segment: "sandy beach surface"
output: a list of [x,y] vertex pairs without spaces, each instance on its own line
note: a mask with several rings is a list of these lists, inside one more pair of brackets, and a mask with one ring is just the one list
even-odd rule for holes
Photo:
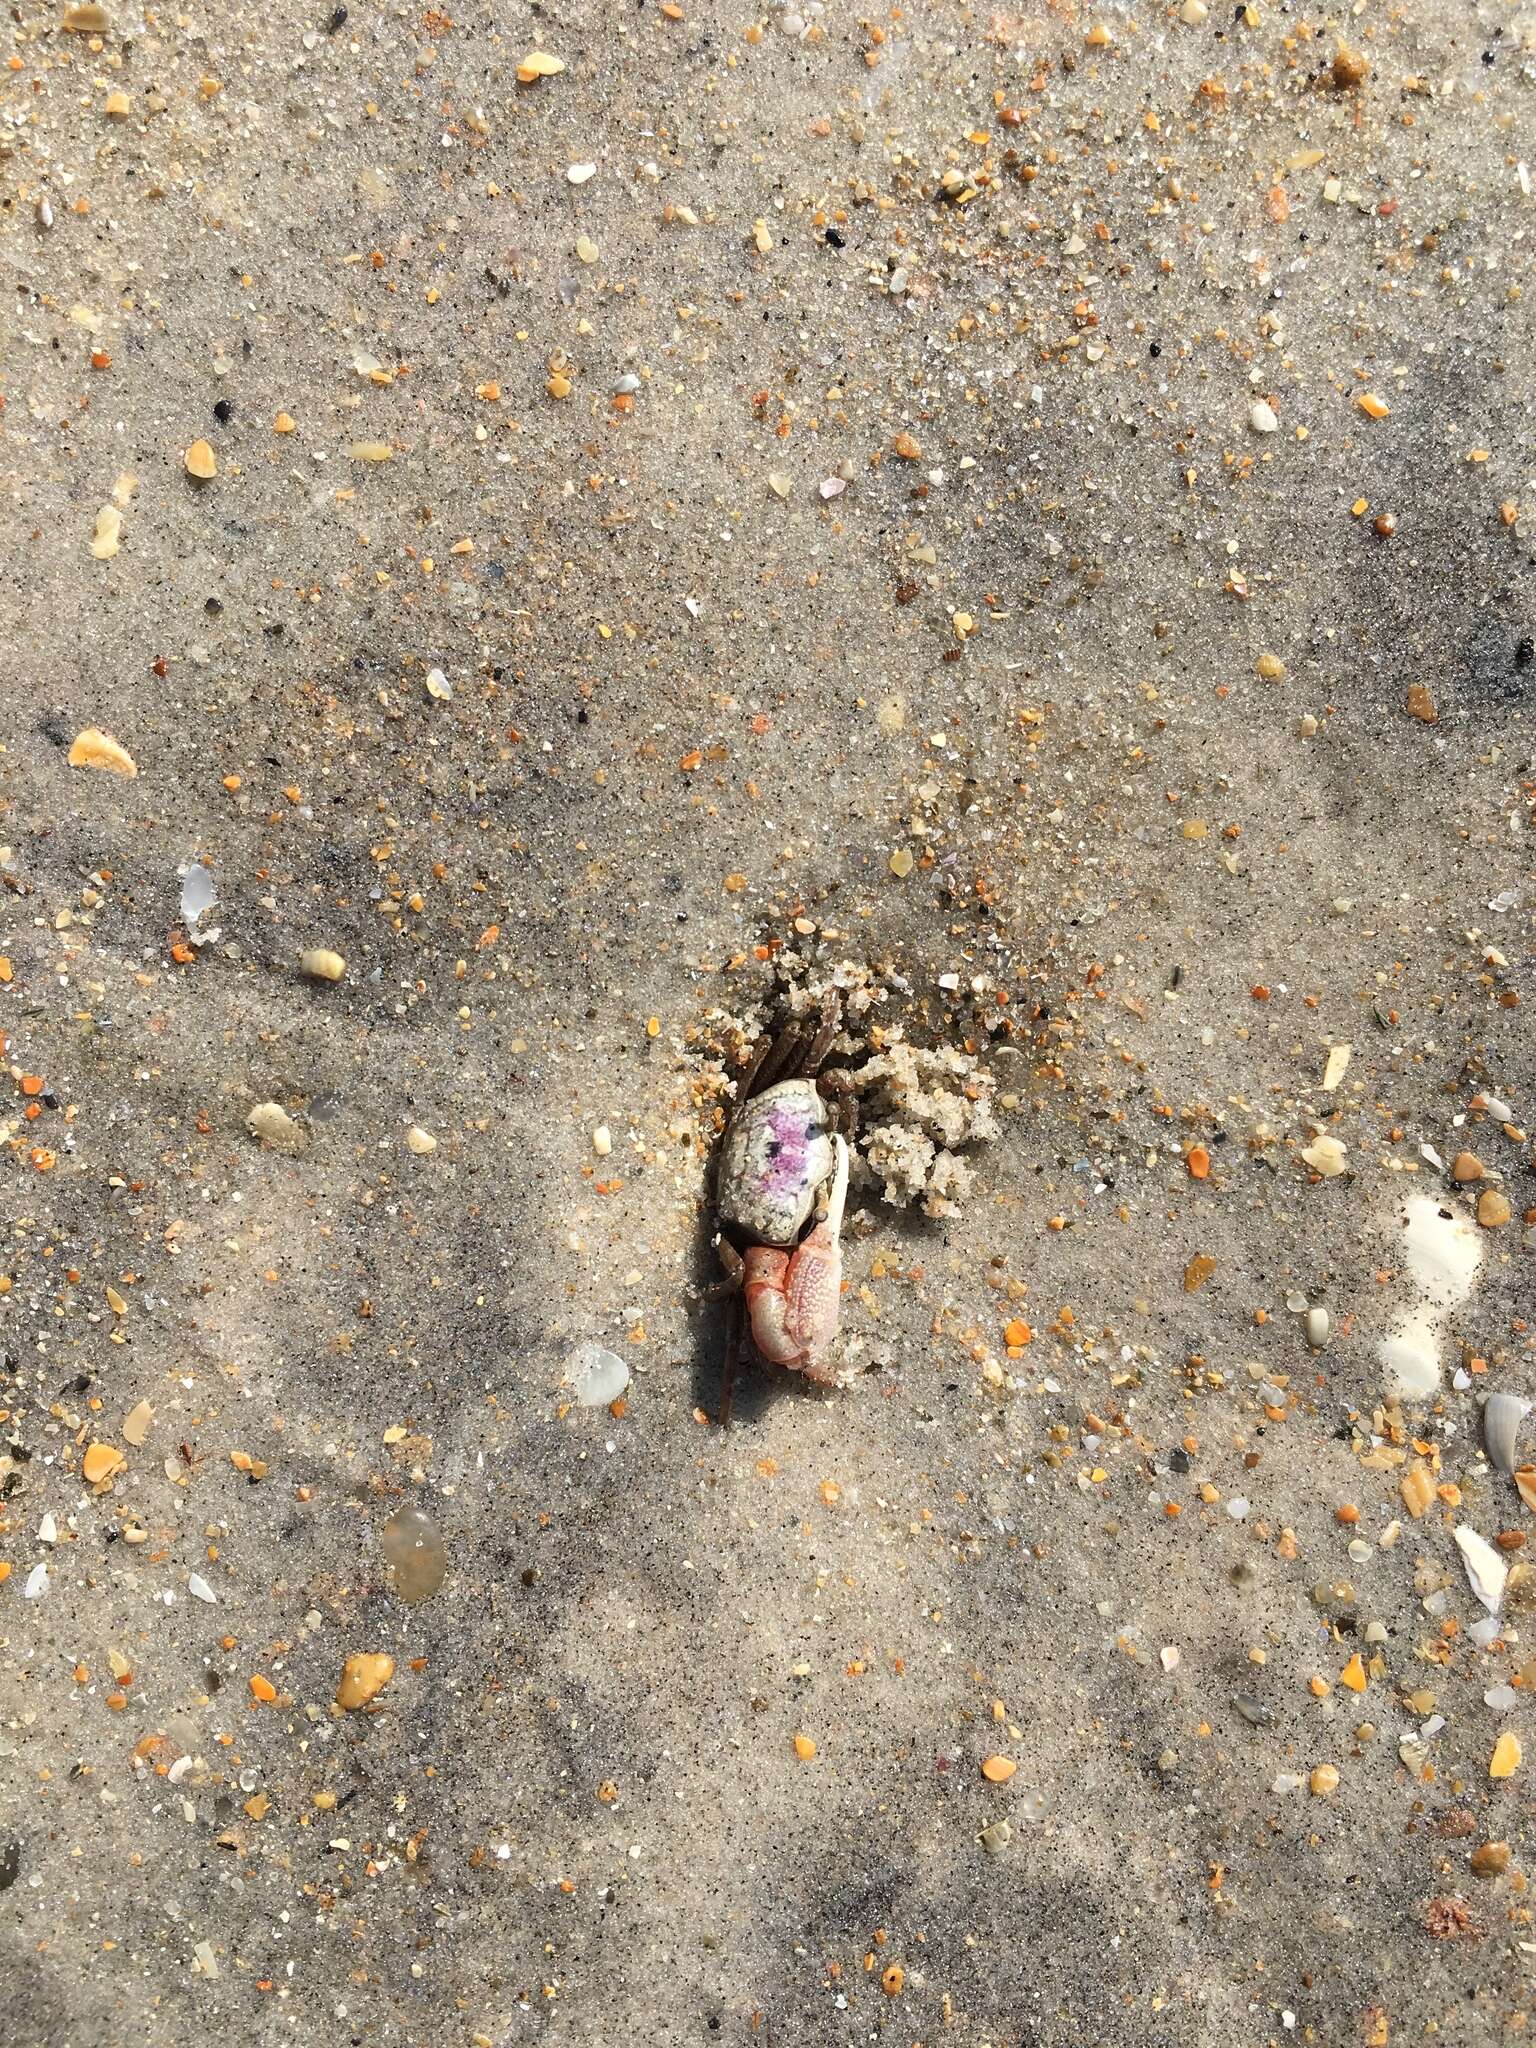
[[[1533,1047],[1536,11],[1486,0],[856,7],[599,0],[501,8],[15,6],[3,32],[0,1008],[6,1233],[0,1264],[0,1916],[7,2048],[516,2048],[520,2042],[1026,2048],[1522,2041],[1533,2005],[1531,1689],[1536,1683],[1536,1051]],[[752,1365],[724,1430],[709,1165],[755,1040],[836,988],[846,1009],[831,1066],[864,1078],[834,1391]]]

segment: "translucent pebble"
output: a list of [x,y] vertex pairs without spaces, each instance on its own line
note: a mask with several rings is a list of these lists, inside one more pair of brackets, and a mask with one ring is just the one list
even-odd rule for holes
[[590,1340],[577,1346],[567,1363],[567,1377],[580,1406],[602,1407],[621,1397],[629,1386],[631,1374],[628,1365],[614,1352]]
[[381,1531],[380,1544],[393,1575],[393,1588],[403,1600],[413,1604],[426,1600],[441,1587],[447,1570],[447,1556],[443,1536],[431,1516],[419,1507],[407,1504],[390,1517]]

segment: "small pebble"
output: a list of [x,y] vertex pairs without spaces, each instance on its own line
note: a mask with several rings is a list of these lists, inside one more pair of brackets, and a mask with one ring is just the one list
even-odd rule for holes
[[432,1154],[437,1149],[438,1141],[432,1134],[418,1125],[413,1125],[406,1132],[405,1141],[408,1149],[412,1154],[423,1157]]
[[1249,417],[1251,426],[1256,432],[1267,435],[1276,432],[1279,426],[1279,419],[1273,408],[1265,400],[1259,399],[1251,405]]
[[601,1124],[592,1132],[592,1145],[594,1153],[602,1157],[610,1156],[613,1147],[610,1127]]
[[1484,1228],[1499,1228],[1509,1223],[1512,1215],[1511,1207],[1506,1197],[1499,1190],[1489,1188],[1479,1196],[1476,1211],[1477,1221]]
[[582,186],[597,174],[597,164],[590,162],[582,162],[569,165],[566,175],[568,182],[574,186]]
[[1511,1849],[1508,1841],[1495,1841],[1482,1844],[1470,1856],[1470,1867],[1475,1874],[1481,1877],[1493,1877],[1501,1875],[1508,1869],[1511,1859]]
[[1307,1344],[1314,1351],[1322,1351],[1328,1343],[1331,1327],[1331,1320],[1328,1310],[1320,1306],[1312,1306],[1307,1309],[1304,1319],[1304,1331]]
[[278,1103],[266,1102],[255,1106],[247,1115],[247,1127],[252,1136],[277,1149],[292,1152],[303,1150],[308,1141],[304,1128]]
[[433,1518],[419,1506],[405,1505],[389,1518],[382,1529],[379,1543],[392,1570],[394,1587],[401,1598],[412,1605],[427,1599],[441,1587],[447,1571],[447,1554],[443,1538]]
[[1482,1178],[1485,1170],[1482,1161],[1471,1150],[1463,1150],[1456,1155],[1451,1166],[1451,1176],[1459,1185],[1474,1182]]
[[354,1711],[368,1704],[392,1679],[395,1669],[395,1659],[386,1653],[360,1653],[347,1657],[336,1695],[336,1704],[345,1711]]
[[210,480],[218,474],[215,454],[210,444],[204,439],[199,438],[186,449],[184,456],[184,465],[189,476],[201,480]]
[[1319,1764],[1312,1769],[1308,1781],[1309,1789],[1315,1797],[1329,1797],[1336,1791],[1340,1782],[1340,1773],[1334,1766],[1327,1764]]
[[325,948],[310,948],[301,954],[299,963],[301,972],[311,979],[338,982],[343,978],[346,968],[345,958],[333,950]]

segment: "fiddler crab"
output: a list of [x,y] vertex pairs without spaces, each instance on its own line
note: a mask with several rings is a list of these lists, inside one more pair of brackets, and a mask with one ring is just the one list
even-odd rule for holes
[[791,1025],[761,1045],[738,1089],[737,1102],[723,1136],[717,1172],[718,1253],[726,1277],[715,1291],[732,1301],[720,1421],[727,1422],[742,1333],[743,1305],[755,1348],[765,1360],[823,1384],[836,1384],[838,1375],[827,1359],[838,1329],[841,1283],[840,1237],[848,1187],[853,1096],[830,1076],[818,1078],[841,1024],[841,999],[831,991],[814,1018]]

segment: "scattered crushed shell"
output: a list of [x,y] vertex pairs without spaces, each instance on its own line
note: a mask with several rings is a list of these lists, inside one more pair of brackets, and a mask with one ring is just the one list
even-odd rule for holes
[[130,779],[138,775],[137,765],[125,747],[113,735],[94,727],[88,727],[80,732],[71,745],[68,756],[69,766],[100,769]]
[[337,1706],[346,1711],[354,1711],[370,1703],[393,1678],[396,1662],[388,1653],[357,1653],[346,1659],[335,1698]]
[[344,957],[335,951],[324,948],[310,948],[301,954],[299,963],[301,972],[311,979],[339,982],[347,971]]

